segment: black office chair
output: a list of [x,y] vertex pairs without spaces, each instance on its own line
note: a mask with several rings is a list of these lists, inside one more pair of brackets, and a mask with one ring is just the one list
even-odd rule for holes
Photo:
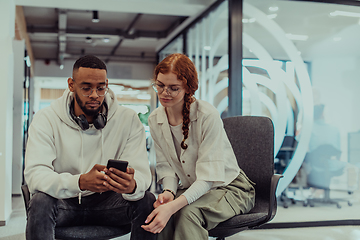
[[[89,240],[102,240],[109,239],[125,235],[131,231],[131,223],[121,228],[106,226],[83,226],[61,227],[55,227],[55,238],[63,240],[76,240],[80,239]],[[30,201],[30,193],[27,185],[22,185],[21,189],[22,189],[23,196],[26,210],[26,214],[27,213],[29,201]]]
[[256,193],[255,204],[254,208],[247,214],[241,214],[233,217],[228,220],[221,223],[216,227],[208,232],[210,237],[215,237],[219,240],[223,240],[227,237],[247,229],[255,228],[269,221],[275,216],[276,210],[276,199],[275,192],[277,187],[278,181],[282,176],[280,175],[274,175],[274,128],[271,120],[265,117],[245,116],[237,116],[223,119],[225,129],[233,148],[239,165],[250,179],[256,183],[255,189]]
[[314,207],[314,202],[319,202],[325,204],[336,204],[337,208],[341,208],[340,201],[346,201],[350,207],[352,203],[346,199],[330,199],[330,183],[332,178],[339,175],[343,174],[344,167],[340,167],[337,169],[330,169],[331,161],[338,161],[342,152],[331,145],[325,144],[318,147],[313,151],[308,153],[305,158],[305,162],[311,170],[310,171],[307,177],[307,182],[308,186],[317,189],[324,189],[324,198],[309,198],[308,201],[311,207]]
[[283,140],[283,142],[280,149],[276,156],[277,159],[279,159],[279,163],[275,163],[274,169],[275,167],[275,172],[279,174],[283,174],[283,173],[289,164],[290,161],[294,153],[297,146],[297,142],[294,136],[285,136]]
[[[275,163],[275,173],[279,174],[283,174],[286,169],[289,165],[296,149],[298,143],[294,136],[285,136],[283,140],[283,142],[279,151],[276,156],[276,157],[279,161]],[[289,204],[287,203],[291,202],[292,204],[296,204],[296,202],[302,202],[304,206],[307,206],[307,199],[304,197],[298,198],[290,197],[289,198],[288,193],[292,191],[295,195],[297,189],[301,189],[300,190],[301,195],[303,195],[302,188],[304,186],[299,186],[299,184],[294,184],[293,186],[289,187],[286,188],[281,194],[279,198],[282,203],[283,208],[288,208]],[[296,175],[293,181],[293,182],[297,182],[297,176]],[[294,185],[298,185],[295,188]]]

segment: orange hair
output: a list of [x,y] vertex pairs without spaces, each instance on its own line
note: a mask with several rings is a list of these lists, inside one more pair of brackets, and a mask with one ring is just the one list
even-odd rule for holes
[[185,144],[185,141],[188,137],[189,126],[190,120],[190,104],[195,101],[194,95],[196,90],[198,89],[198,77],[196,69],[193,63],[185,54],[175,53],[168,56],[161,61],[156,67],[154,73],[154,79],[157,79],[158,73],[166,74],[171,72],[176,75],[178,80],[182,81],[185,87],[186,93],[184,97],[184,103],[182,112],[183,118],[183,124],[182,128],[184,137],[181,143],[181,147],[184,149],[187,149],[187,144]]

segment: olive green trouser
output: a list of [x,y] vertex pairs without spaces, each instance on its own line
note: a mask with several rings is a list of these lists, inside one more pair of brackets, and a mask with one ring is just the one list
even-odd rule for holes
[[[162,232],[158,234],[158,240],[208,240],[208,230],[215,228],[219,223],[241,213],[246,213],[253,208],[255,201],[255,194],[254,183],[241,171],[237,178],[232,181],[228,186],[216,188],[211,190],[194,202],[184,207],[172,216],[165,227]],[[177,193],[177,197],[181,195],[186,189],[179,189]]]

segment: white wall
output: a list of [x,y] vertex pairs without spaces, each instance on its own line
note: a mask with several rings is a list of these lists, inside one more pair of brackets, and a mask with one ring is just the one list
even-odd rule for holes
[[14,78],[13,111],[13,151],[12,174],[12,194],[21,194],[22,175],[23,163],[23,132],[24,110],[23,86],[24,78],[24,62],[25,42],[24,40],[20,41],[14,40],[13,44],[14,60]]
[[1,84],[0,93],[1,110],[0,125],[0,226],[5,225],[10,216],[12,210],[11,203],[11,191],[12,169],[12,149],[13,139],[12,135],[13,131],[13,73],[14,65],[12,48],[15,29],[15,5],[13,0],[9,0],[5,1],[1,1],[0,16],[0,64],[0,80]]
[[316,58],[312,61],[312,72],[311,76],[314,88],[320,93],[320,97],[319,101],[325,105],[325,121],[339,128],[341,135],[342,160],[347,161],[347,145],[348,132],[360,131],[360,110],[359,106],[360,100],[360,57],[338,57],[336,58],[330,57]]

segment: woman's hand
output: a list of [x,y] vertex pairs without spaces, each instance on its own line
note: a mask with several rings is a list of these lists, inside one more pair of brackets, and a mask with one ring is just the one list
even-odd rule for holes
[[156,208],[163,204],[165,204],[174,200],[174,196],[172,195],[173,194],[167,191],[164,191],[164,192],[158,195],[158,199],[154,202],[153,206],[155,207],[153,208]]
[[169,204],[163,204],[154,209],[147,218],[145,222],[146,224],[150,222],[152,222],[150,224],[140,226],[145,230],[151,232],[155,234],[161,232],[166,225],[173,213],[175,213],[173,208],[172,208],[171,204],[167,203]]
[[[149,224],[147,225],[142,225],[141,227],[145,230],[154,233],[154,234],[159,233],[163,230],[172,215],[178,211],[180,209],[188,204],[187,200],[186,200],[185,196],[182,195],[175,200],[170,200],[170,202],[164,203],[161,204],[154,209],[147,218],[145,222],[145,224]],[[163,195],[163,196],[167,195],[165,191],[164,193],[158,196]],[[172,193],[168,193],[171,195],[171,199],[173,199]],[[160,199],[158,198],[158,199],[156,202]]]

